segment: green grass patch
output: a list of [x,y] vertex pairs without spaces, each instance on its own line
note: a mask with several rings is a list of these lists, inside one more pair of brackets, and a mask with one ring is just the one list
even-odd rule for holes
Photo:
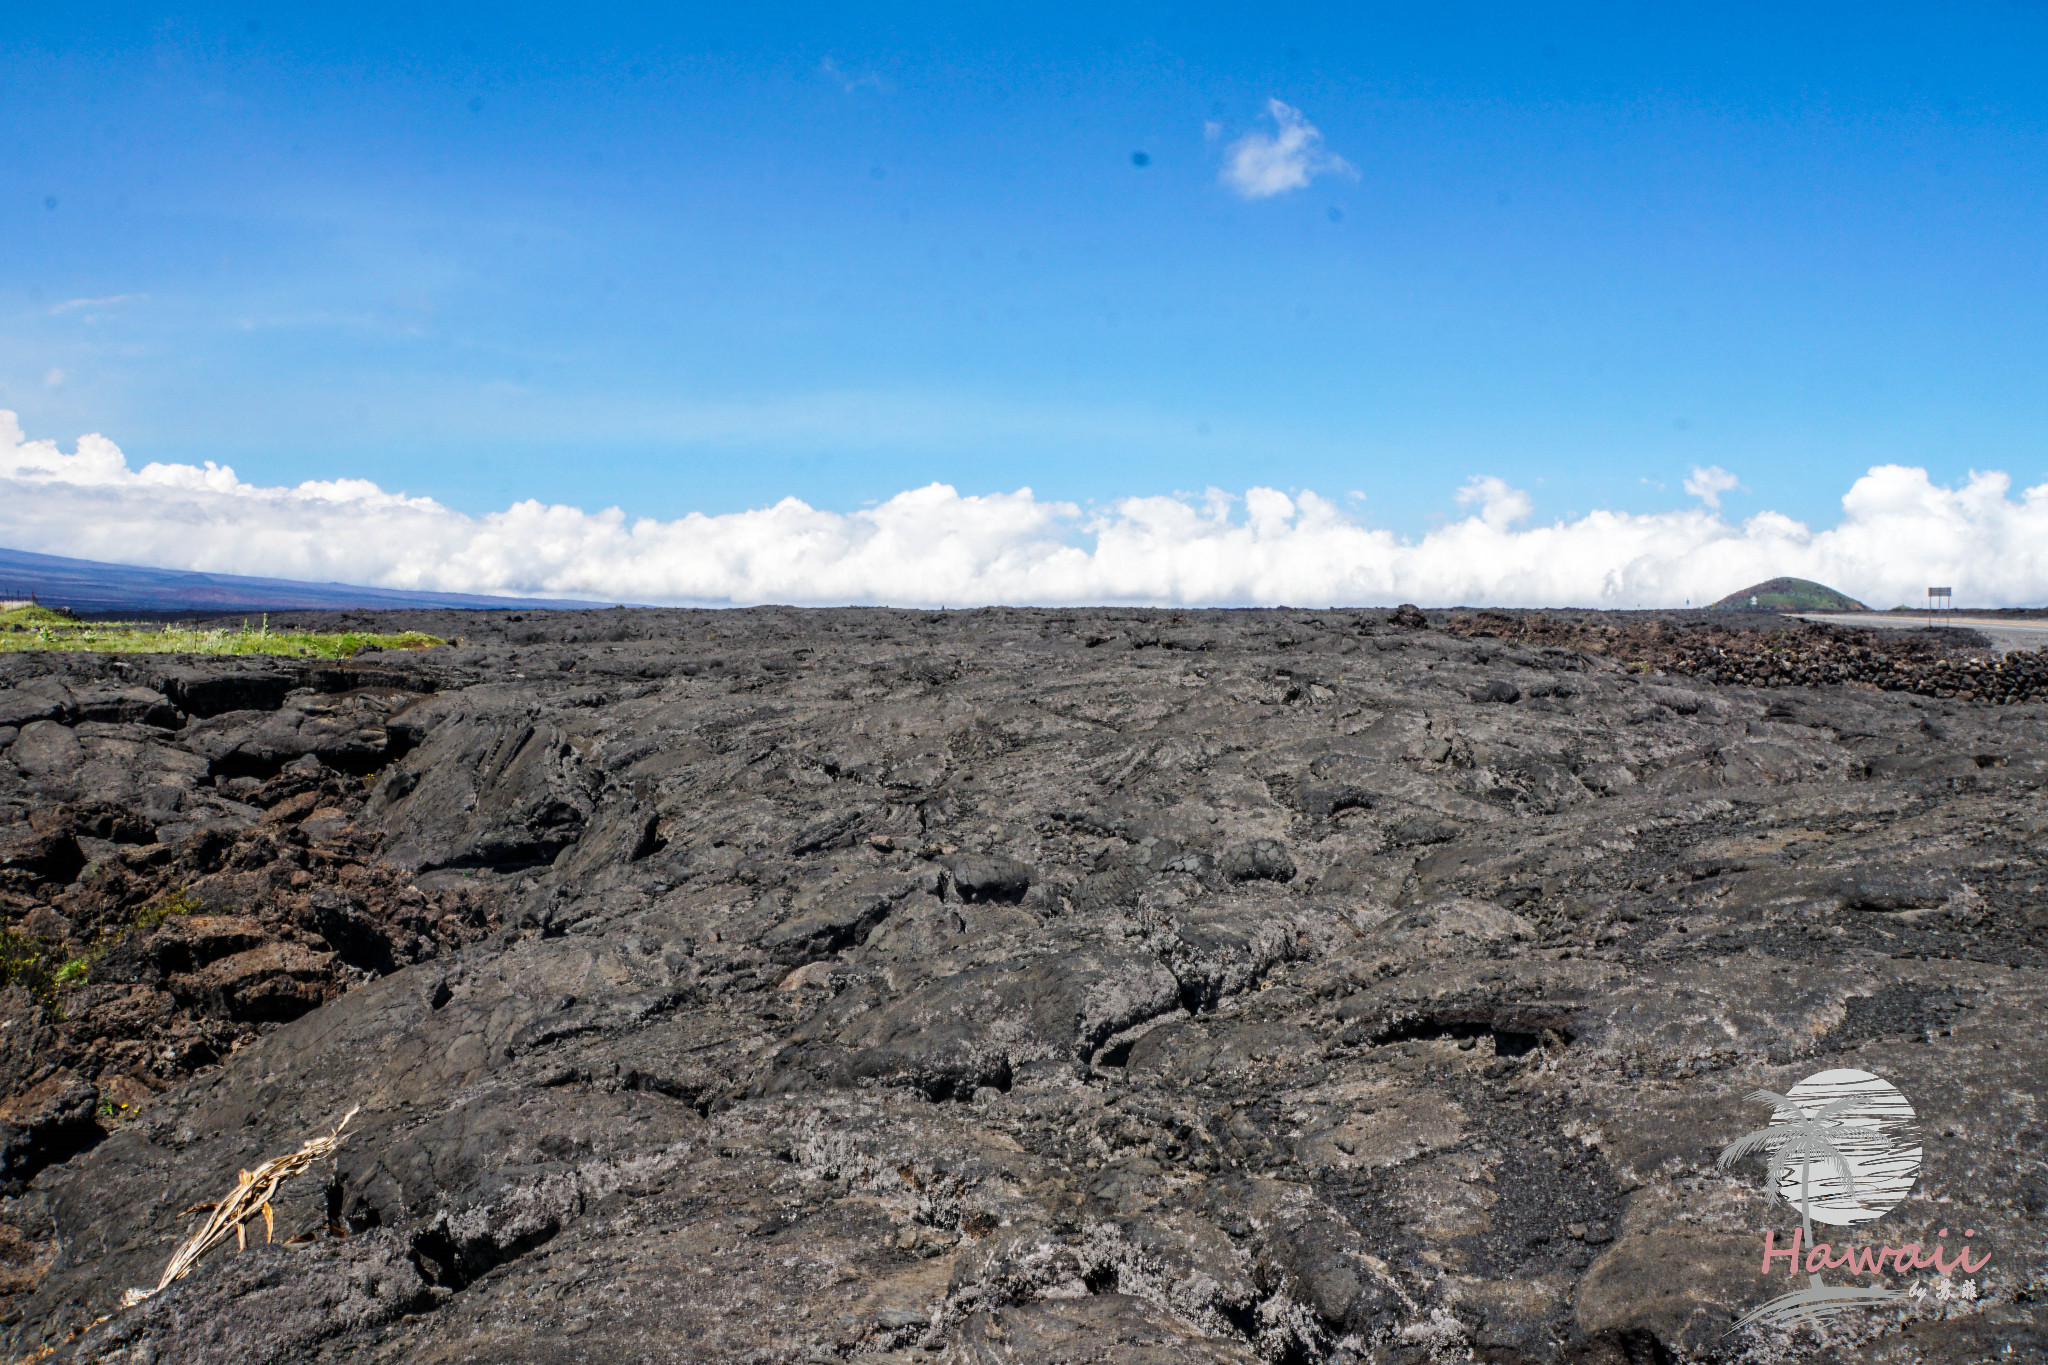
[[61,992],[87,983],[95,961],[108,947],[133,933],[149,934],[170,918],[202,912],[205,904],[183,889],[135,912],[131,924],[103,937],[83,955],[66,957],[64,945],[13,929],[0,929],[0,988],[18,984],[39,1002],[61,1014]]
[[40,1003],[53,1009],[57,1007],[60,984],[59,975],[71,962],[63,957],[63,945],[12,929],[0,929],[0,988],[19,985]]
[[183,889],[154,904],[146,906],[136,912],[133,922],[135,929],[145,933],[151,932],[162,925],[170,917],[194,914],[204,910],[204,904]]
[[81,624],[75,614],[65,610],[31,605],[0,610],[0,625],[7,627],[18,625],[25,627],[34,626],[73,627]]
[[367,649],[418,650],[444,645],[447,641],[419,632],[384,634],[364,632],[327,633],[271,631],[265,617],[243,622],[238,628],[198,629],[152,623],[82,622],[67,613],[38,606],[0,611],[0,652],[41,650],[222,655],[266,655],[343,659]]

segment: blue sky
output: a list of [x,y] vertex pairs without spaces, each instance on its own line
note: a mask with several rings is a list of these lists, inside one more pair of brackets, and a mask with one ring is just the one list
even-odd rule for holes
[[[359,477],[481,514],[526,497],[663,517],[761,507],[787,495],[846,511],[930,482],[1085,502],[1209,487],[1311,489],[1404,536],[1464,514],[1453,496],[1475,474],[1527,490],[1535,519],[1683,507],[1693,465],[1733,470],[1729,516],[1770,508],[1824,526],[1865,469],[1897,461],[1953,484],[1974,468],[2048,479],[2048,13],[2038,5],[1706,6],[1686,16],[1631,6],[937,7],[493,7],[445,17],[424,6],[296,11],[13,7],[0,24],[0,401],[33,437],[105,431],[134,461],[229,462],[252,484]],[[1277,136],[1270,100],[1297,109],[1337,160],[1302,188],[1249,199],[1222,178],[1240,138]]]

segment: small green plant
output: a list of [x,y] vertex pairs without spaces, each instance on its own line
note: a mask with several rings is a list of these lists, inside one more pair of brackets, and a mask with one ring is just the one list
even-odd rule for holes
[[15,929],[0,930],[0,988],[19,985],[40,1003],[52,1007],[57,1005],[59,945]]
[[192,914],[204,910],[204,904],[183,888],[135,912],[131,925],[103,938],[83,955],[68,955],[63,944],[13,928],[0,928],[0,989],[18,985],[44,1006],[61,1011],[60,997],[62,992],[88,984],[94,963],[108,946],[131,933],[150,933],[172,917]]
[[46,1007],[60,1009],[60,992],[85,985],[100,950],[96,948],[81,956],[66,956],[64,945],[14,929],[0,930],[0,988],[17,985]]
[[136,912],[133,922],[135,929],[143,933],[151,932],[159,927],[170,917],[188,915],[205,910],[204,904],[182,889],[154,904],[145,906]]

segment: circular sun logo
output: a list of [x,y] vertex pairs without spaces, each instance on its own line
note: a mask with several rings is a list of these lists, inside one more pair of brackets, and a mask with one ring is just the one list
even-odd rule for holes
[[1796,1275],[1804,1246],[1807,1285],[1778,1296],[1737,1321],[1736,1328],[1759,1322],[1781,1325],[1820,1321],[1851,1307],[1872,1307],[1899,1301],[1901,1295],[1883,1286],[1828,1285],[1820,1270],[1850,1264],[1814,1237],[1814,1223],[1848,1227],[1880,1218],[1905,1199],[1919,1175],[1922,1153],[1915,1134],[1916,1114],[1904,1095],[1881,1077],[1856,1069],[1834,1069],[1810,1075],[1782,1094],[1758,1088],[1747,1098],[1772,1106],[1769,1125],[1742,1136],[1722,1150],[1718,1163],[1723,1169],[1749,1155],[1767,1156],[1766,1190],[1800,1211],[1801,1226],[1786,1257]]
[[1818,1160],[1785,1162],[1772,1187],[1789,1206],[1804,1206],[1813,1221],[1835,1226],[1852,1226],[1874,1221],[1896,1207],[1910,1192],[1920,1173],[1922,1153],[1916,1134],[1916,1113],[1907,1098],[1891,1083],[1871,1073],[1853,1069],[1833,1069],[1813,1074],[1791,1087],[1782,1098],[1788,1103],[1774,1106],[1773,1126],[1794,1125],[1811,1130]]

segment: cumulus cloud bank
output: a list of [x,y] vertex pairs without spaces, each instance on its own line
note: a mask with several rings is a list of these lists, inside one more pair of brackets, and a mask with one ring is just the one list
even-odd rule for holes
[[1221,175],[1222,183],[1246,199],[1262,199],[1307,186],[1316,176],[1326,174],[1355,175],[1352,165],[1324,149],[1321,133],[1296,110],[1276,98],[1268,101],[1268,113],[1277,126],[1276,134],[1251,133],[1229,145]]
[[348,479],[276,487],[245,483],[228,466],[149,463],[135,470],[112,440],[88,434],[67,454],[51,440],[26,441],[14,414],[0,409],[0,542],[18,549],[143,565],[404,588],[659,603],[1084,604],[1093,603],[1350,605],[1388,603],[1617,606],[1698,604],[1778,573],[1818,579],[1880,606],[1922,599],[1927,583],[1953,583],[1962,604],[2007,605],[2048,599],[2048,483],[2013,496],[2007,474],[1975,472],[1961,488],[1937,486],[1921,468],[1875,466],[1844,495],[1842,522],[1822,532],[1770,511],[1733,525],[1709,506],[1642,515],[1607,511],[1529,527],[1530,498],[1496,477],[1474,478],[1457,496],[1472,513],[1412,540],[1369,526],[1314,492],[1131,497],[1097,510],[1036,498],[1029,489],[975,497],[935,483],[850,514],[815,509],[792,497],[760,510],[666,521],[529,501],[480,517]]

